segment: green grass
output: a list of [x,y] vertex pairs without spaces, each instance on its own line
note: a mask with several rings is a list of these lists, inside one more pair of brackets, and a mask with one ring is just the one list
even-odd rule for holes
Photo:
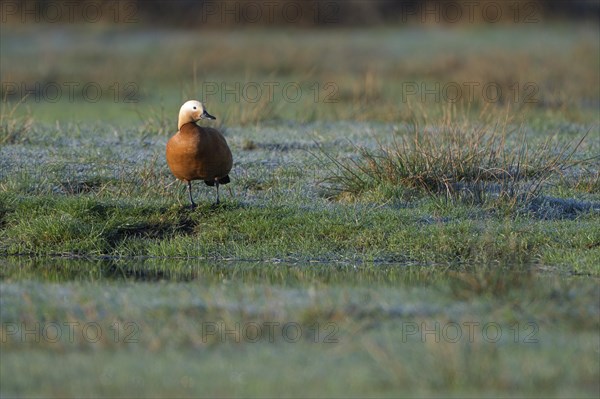
[[[244,260],[329,261],[424,263],[459,264],[473,262],[494,262],[535,263],[559,266],[566,271],[584,271],[598,275],[600,229],[597,215],[580,216],[575,220],[547,220],[529,217],[497,217],[490,213],[477,216],[470,206],[449,204],[443,209],[430,212],[413,208],[395,209],[366,206],[333,206],[299,211],[292,206],[272,206],[261,208],[239,202],[229,201],[218,209],[206,204],[191,212],[183,205],[160,206],[132,201],[103,201],[87,198],[66,198],[40,197],[33,200],[4,196],[2,250],[9,255],[37,255],[134,257],[138,256]],[[576,264],[570,261],[578,256]]]
[[383,187],[395,189],[400,198],[403,191],[419,191],[435,196],[443,196],[452,200],[460,199],[477,204],[505,205],[512,209],[529,203],[540,194],[540,190],[552,179],[562,175],[575,165],[596,166],[600,158],[596,157],[580,160],[573,159],[587,134],[575,143],[555,144],[557,137],[552,137],[537,146],[528,143],[523,131],[518,138],[506,130],[508,126],[475,126],[446,124],[434,124],[420,130],[418,124],[409,125],[408,129],[415,132],[411,135],[392,134],[392,144],[380,144],[376,152],[366,147],[356,147],[357,157],[340,161],[323,152],[324,156],[334,165],[332,175],[328,180],[338,197],[347,194],[356,196]]
[[[599,46],[596,26],[539,25],[527,27],[333,30],[224,32],[161,31],[161,40],[136,26],[118,30],[65,27],[78,41],[53,29],[40,33],[40,27],[1,27],[3,81],[34,82],[93,81],[105,89],[119,81],[121,100],[37,102],[35,93],[21,102],[4,92],[0,122],[0,395],[10,397],[265,397],[399,397],[464,396],[598,397],[598,358],[600,250],[599,124],[597,104]],[[177,111],[184,99],[201,97],[205,82],[241,83],[298,82],[305,94],[298,102],[282,101],[282,93],[257,102],[222,100],[220,90],[205,101],[235,155],[231,184],[222,187],[223,205],[214,206],[214,189],[195,182],[196,210],[190,210],[185,186],[172,177],[164,159],[165,143],[176,128]],[[479,98],[454,104],[404,96],[405,83],[427,84],[474,81],[499,83],[505,95],[495,104]],[[511,87],[533,81],[538,102],[513,101]],[[235,329],[272,326],[273,343]],[[127,82],[136,83],[137,103],[122,102]],[[84,335],[91,322],[103,332],[95,343]],[[298,341],[285,336],[289,322],[304,332]],[[335,84],[336,102],[324,102],[326,83]],[[63,335],[52,340],[40,334],[56,332],[57,325]],[[501,330],[497,343],[485,334]],[[313,84],[319,83],[318,101],[314,97]],[[457,324],[463,334],[453,340]]]
[[[581,126],[579,134],[554,132],[562,140],[550,145],[541,133],[530,132],[526,138],[495,136],[479,129],[473,137],[457,131],[425,137],[423,143],[414,141],[411,124],[401,130],[385,124],[339,123],[288,126],[289,136],[282,136],[283,127],[229,128],[227,135],[236,158],[232,185],[223,187],[224,205],[214,208],[214,190],[197,183],[194,188],[202,206],[190,212],[184,185],[176,182],[167,170],[163,155],[166,138],[132,130],[115,130],[111,127],[35,127],[25,144],[4,147],[6,167],[0,194],[0,252],[9,255],[113,257],[149,256],[244,260],[340,261],[462,264],[472,262],[500,262],[533,263],[559,267],[564,270],[598,274],[600,231],[598,227],[599,194],[590,171],[598,169],[597,142],[588,138],[598,133],[593,127]],[[353,196],[340,195],[332,199],[332,189],[349,191]],[[348,131],[348,141],[339,141],[338,130]],[[568,140],[574,142],[587,133],[589,137],[569,148]],[[70,140],[78,140],[78,151],[73,153]],[[392,128],[392,150],[386,149]],[[464,186],[471,192],[479,195],[464,196]],[[27,153],[40,155],[32,162]],[[296,137],[299,129],[305,136]]]
[[[353,154],[354,144],[336,139],[338,130],[345,130],[355,143],[366,130],[370,135],[363,143],[373,149],[390,133],[387,125],[340,122],[336,124],[291,125],[289,132],[305,131],[306,137],[282,138],[283,127],[229,128],[228,139],[238,162],[223,206],[213,207],[214,193],[209,187],[194,186],[201,205],[191,212],[183,184],[173,184],[162,158],[163,137],[153,137],[132,129],[117,134],[100,127],[67,127],[68,140],[49,127],[24,144],[5,147],[16,173],[6,175],[0,195],[0,243],[5,259],[1,268],[2,320],[0,379],[6,396],[229,396],[414,396],[453,395],[457,397],[514,394],[549,397],[594,397],[597,387],[598,277],[600,260],[598,212],[579,205],[599,201],[592,179],[567,173],[541,191],[540,202],[523,203],[519,212],[417,192],[393,196],[383,186],[347,200],[331,200],[324,182],[331,174],[315,157],[320,148],[340,158]],[[479,329],[474,340],[437,339],[424,329],[454,328],[457,322],[465,338],[470,323],[494,323],[504,331],[500,342],[488,342]],[[57,322],[63,335],[60,342],[28,341],[13,331],[53,328]],[[224,332],[254,326],[273,326],[276,341],[258,340],[241,332]],[[84,326],[92,322],[99,325],[104,337],[96,343],[82,338]],[[289,342],[282,335],[287,322],[309,334],[298,341]],[[587,157],[595,143],[584,141],[577,156]],[[68,341],[64,323],[75,326],[76,341]],[[42,155],[39,161],[17,156],[28,151]],[[56,355],[73,367],[63,369],[54,366]],[[79,152],[73,153],[69,140],[78,140]],[[202,330],[215,325],[221,330],[215,335]],[[334,330],[336,342],[321,342]],[[123,341],[133,333],[137,342]],[[418,334],[406,336],[416,325]],[[321,333],[315,343],[315,327]]]
[[[427,267],[304,265],[174,261],[78,262],[65,265],[60,260],[13,261],[3,269],[4,310],[2,314],[2,383],[6,394],[30,395],[43,392],[55,396],[117,395],[240,396],[272,394],[326,396],[473,394],[493,395],[505,392],[544,396],[593,395],[599,369],[595,352],[598,308],[591,305],[599,291],[595,281],[516,269],[510,266],[476,267],[477,271]],[[104,333],[99,339],[84,330],[91,321]],[[72,336],[62,327],[61,339],[56,339],[56,326],[71,322]],[[47,367],[58,354],[70,367]],[[291,322],[301,335],[293,335],[284,327]],[[35,335],[36,328],[54,335]],[[159,283],[135,282],[139,278],[149,282],[158,277]],[[22,333],[26,328],[31,334],[23,339]],[[463,334],[457,339],[457,324]],[[263,335],[257,340],[257,325]],[[64,385],[65,378],[77,381]]]
[[[597,122],[599,51],[595,25],[528,24],[490,27],[476,26],[466,29],[408,27],[403,29],[354,29],[350,40],[347,30],[308,31],[280,30],[275,41],[270,30],[246,31],[163,31],[153,34],[133,24],[113,32],[110,28],[86,30],[84,26],[68,26],[69,36],[57,30],[44,31],[43,26],[2,28],[3,46],[0,67],[6,73],[2,80],[32,87],[39,83],[41,90],[30,95],[20,110],[34,112],[36,120],[48,123],[117,120],[146,125],[149,119],[161,121],[157,128],[176,125],[177,110],[186,99],[199,97],[207,103],[211,112],[227,125],[251,125],[275,119],[306,122],[346,120],[399,122],[408,121],[422,110],[429,117],[441,116],[452,95],[451,85],[458,84],[462,95],[457,105],[479,108],[503,108],[507,106],[529,112],[528,123],[543,123],[551,121]],[[48,102],[42,89],[55,82],[64,90],[60,101]],[[97,83],[103,95],[98,102],[85,101],[84,84]],[[285,101],[285,84],[299,84],[303,93],[296,101]],[[482,90],[488,82],[501,89],[498,98]],[[257,84],[263,93],[256,102],[244,100],[242,88],[248,89],[245,97],[252,101]],[[79,82],[71,99],[65,82]],[[38,65],[53,65],[57,58],[65,68],[38,68]],[[438,92],[439,98],[423,94],[422,86]],[[468,84],[479,83],[471,96]],[[414,84],[420,89],[414,95],[409,89]],[[268,86],[274,87],[271,101]],[[169,68],[164,68],[165,59],[169,59]],[[8,100],[19,101],[18,94]],[[2,99],[10,91],[6,86]]]

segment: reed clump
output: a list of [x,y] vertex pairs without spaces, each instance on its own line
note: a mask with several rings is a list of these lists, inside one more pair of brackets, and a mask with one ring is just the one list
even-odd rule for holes
[[568,169],[586,162],[574,156],[587,134],[576,141],[558,143],[554,135],[541,142],[530,144],[522,127],[509,129],[507,124],[491,124],[473,125],[447,122],[433,126],[429,125],[421,126],[416,122],[409,125],[408,133],[400,135],[396,130],[387,142],[378,141],[376,149],[355,145],[356,156],[339,159],[321,150],[330,173],[325,182],[334,197],[350,195],[355,198],[367,192],[390,186],[401,190],[387,190],[396,194],[406,190],[437,197],[441,196],[451,200],[463,200],[475,204],[495,203],[499,201],[512,205],[530,201],[538,196],[543,187],[553,178],[560,176]]

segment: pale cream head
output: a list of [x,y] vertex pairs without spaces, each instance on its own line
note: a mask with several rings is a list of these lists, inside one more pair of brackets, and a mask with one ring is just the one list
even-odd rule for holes
[[214,120],[216,118],[208,113],[204,107],[202,103],[196,100],[189,100],[182,105],[180,109],[178,120],[178,129],[180,129],[184,124],[192,122],[196,122],[202,119],[210,119]]

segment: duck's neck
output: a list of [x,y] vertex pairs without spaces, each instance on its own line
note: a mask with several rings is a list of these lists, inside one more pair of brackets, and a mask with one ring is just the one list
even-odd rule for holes
[[196,123],[188,118],[183,118],[180,116],[178,120],[178,130],[181,130],[181,127],[186,124],[191,123],[191,124],[195,124]]
[[197,132],[202,130],[203,129],[194,122],[189,122],[182,124],[179,128],[179,133],[184,135],[191,134],[197,134]]

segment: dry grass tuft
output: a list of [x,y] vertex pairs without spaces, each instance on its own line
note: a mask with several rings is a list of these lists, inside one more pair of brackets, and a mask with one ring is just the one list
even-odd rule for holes
[[162,101],[159,107],[151,106],[149,108],[149,112],[145,113],[136,108],[135,111],[141,122],[139,130],[143,133],[148,134],[156,134],[165,136],[174,134],[177,130],[177,115],[176,111],[167,112]]
[[394,132],[390,145],[378,142],[378,149],[355,146],[357,156],[340,160],[321,150],[325,163],[330,170],[330,176],[325,181],[336,197],[342,194],[355,196],[383,187],[395,187],[425,193],[431,196],[443,196],[451,200],[459,199],[475,204],[499,201],[511,205],[529,201],[538,196],[539,192],[551,178],[562,175],[565,170],[586,161],[575,160],[573,156],[585,138],[587,133],[578,141],[564,144],[554,144],[556,137],[550,137],[541,144],[533,146],[527,143],[523,127],[509,131],[507,123],[476,125],[446,121],[435,126],[422,125],[414,121],[409,127],[409,133],[398,138],[398,132]]
[[6,97],[5,96],[0,107],[0,145],[22,143],[31,129],[33,123],[33,119],[29,113],[25,116],[20,117],[16,115],[17,110],[22,103],[27,99],[24,97],[18,102],[10,105]]

